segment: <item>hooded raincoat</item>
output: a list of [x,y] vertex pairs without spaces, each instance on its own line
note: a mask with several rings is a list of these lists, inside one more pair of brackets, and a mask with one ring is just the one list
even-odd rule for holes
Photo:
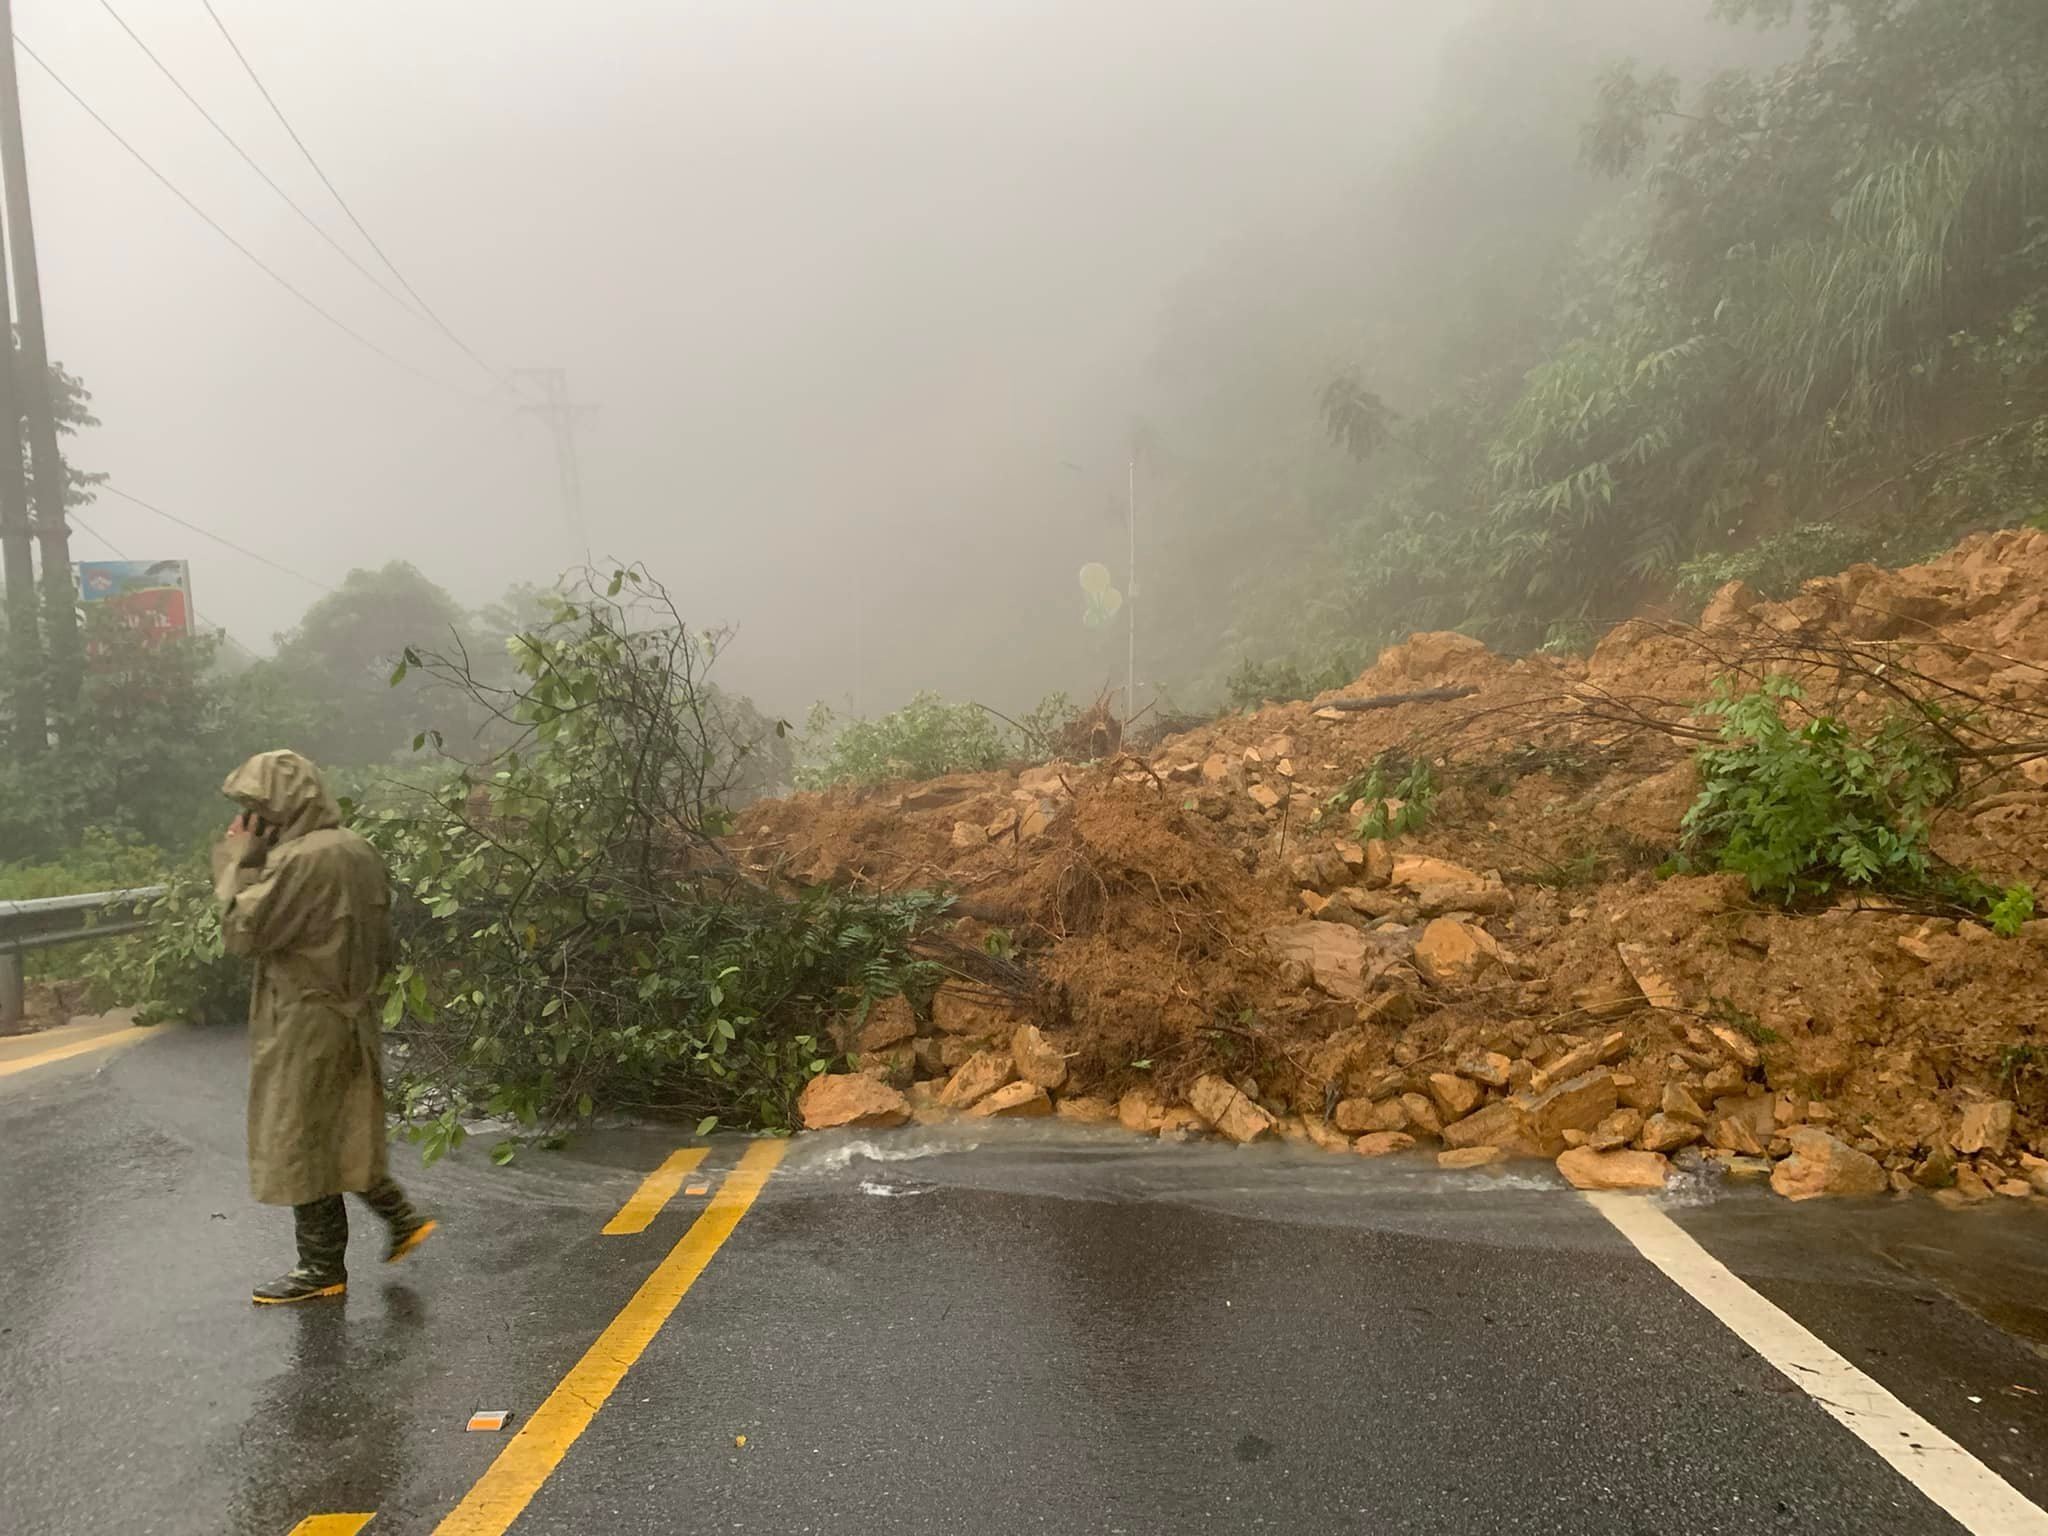
[[251,1054],[247,1133],[252,1195],[260,1203],[298,1205],[343,1192],[364,1190],[387,1173],[387,1136],[376,987],[394,957],[387,873],[378,854],[361,836],[340,827],[340,814],[313,763],[293,751],[272,751],[253,757],[227,778],[222,791],[281,830],[260,863],[236,863],[229,843],[215,849],[214,868],[225,948],[254,960],[249,1036]]

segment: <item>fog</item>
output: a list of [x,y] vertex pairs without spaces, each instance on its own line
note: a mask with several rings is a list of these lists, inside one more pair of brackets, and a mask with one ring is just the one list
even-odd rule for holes
[[[310,312],[209,230],[26,60],[22,80],[53,354],[88,384],[103,423],[71,448],[84,468],[318,581],[403,557],[473,605],[591,555],[644,560],[701,620],[739,627],[724,676],[785,713],[818,697],[886,708],[920,685],[1014,703],[1056,686],[1089,693],[1111,674],[1102,637],[1081,630],[1077,566],[1101,558],[1122,574],[1124,455],[1133,418],[1178,388],[1164,326],[1195,294],[1232,311],[1231,275],[1333,227],[1375,226],[1375,179],[1416,147],[1446,52],[1475,6],[1411,0],[898,1],[856,6],[767,0],[567,7],[516,0],[380,0],[329,9],[214,0],[267,84],[377,240],[428,302],[494,368],[559,367],[592,413],[578,426],[586,509],[581,529],[564,514],[549,437],[496,376],[368,286],[235,159],[95,0],[17,0],[19,33],[182,190],[333,315],[431,378],[412,377]],[[202,616],[259,650],[319,592],[105,495],[84,513],[75,556],[189,557]],[[192,0],[115,0],[121,13],[250,151],[352,250],[363,249]],[[1582,96],[1616,6],[1543,7],[1576,71],[1558,93]],[[1172,488],[1163,477],[1143,509],[1148,550],[1173,530]],[[1144,656],[1140,675],[1172,676],[1176,659]],[[1691,25],[1705,6],[1676,0],[1663,9]],[[1330,363],[1353,344],[1332,325]]]

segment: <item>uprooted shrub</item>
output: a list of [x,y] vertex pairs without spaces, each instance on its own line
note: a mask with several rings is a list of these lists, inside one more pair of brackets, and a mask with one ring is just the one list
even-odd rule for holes
[[396,1105],[430,1159],[460,1142],[476,1116],[494,1117],[549,1138],[606,1109],[687,1114],[702,1135],[720,1125],[786,1129],[801,1085],[833,1061],[828,1021],[866,999],[933,984],[932,967],[912,954],[911,940],[946,904],[933,895],[883,897],[820,890],[798,898],[770,889],[728,857],[718,842],[735,788],[745,783],[761,723],[725,708],[707,678],[724,636],[689,630],[664,589],[636,567],[581,582],[556,602],[547,623],[508,642],[515,673],[510,683],[485,682],[464,655],[408,653],[405,663],[471,695],[495,721],[491,750],[472,762],[445,756],[438,782],[360,819],[392,865],[403,954],[382,1001],[400,1087]]
[[[1724,679],[1701,712],[1719,719],[1719,740],[1697,750],[1700,791],[1682,821],[1682,858],[1689,867],[1727,870],[1745,875],[1753,891],[1787,903],[1852,887],[1974,911],[1988,917],[2001,932],[2013,932],[2033,906],[2031,889],[2019,885],[2002,891],[1940,859],[1929,843],[1932,817],[1959,784],[1954,745],[1929,714],[1890,710],[1874,728],[1860,731],[1833,715],[1802,709],[1803,691],[1794,680],[1777,674],[1753,690],[1736,692]],[[1804,724],[1792,725],[1786,715],[1804,713]]]

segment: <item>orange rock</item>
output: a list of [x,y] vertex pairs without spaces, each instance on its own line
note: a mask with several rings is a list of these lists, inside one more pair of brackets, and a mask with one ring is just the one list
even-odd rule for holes
[[1164,1109],[1151,1089],[1142,1087],[1128,1090],[1117,1103],[1116,1118],[1123,1128],[1136,1134],[1154,1134],[1160,1129],[1165,1117]]
[[1378,1157],[1413,1149],[1417,1143],[1414,1136],[1399,1131],[1389,1131],[1360,1136],[1354,1146],[1354,1150],[1360,1155],[1368,1157]]
[[1083,1095],[1059,1098],[1055,1106],[1057,1117],[1085,1124],[1114,1123],[1118,1118],[1117,1107],[1104,1098]]
[[1556,1159],[1557,1170],[1575,1188],[1583,1190],[1631,1190],[1664,1188],[1669,1176],[1669,1163],[1662,1155],[1645,1151],[1596,1151],[1588,1147],[1567,1150]]
[[1889,1186],[1885,1171],[1874,1159],[1820,1130],[1801,1128],[1791,1132],[1792,1155],[1776,1165],[1771,1178],[1771,1189],[1788,1199],[1798,1201],[1830,1195],[1850,1196],[1882,1194]]
[[811,1079],[798,1096],[798,1113],[806,1129],[818,1130],[841,1127],[880,1128],[899,1126],[911,1119],[911,1107],[905,1095],[867,1074],[824,1074]]
[[908,999],[898,995],[875,1000],[871,1003],[867,1016],[855,1038],[855,1049],[862,1053],[882,1051],[913,1038],[916,1033],[916,1021]]
[[1483,1099],[1483,1090],[1475,1083],[1451,1073],[1431,1073],[1427,1081],[1429,1095],[1438,1110],[1441,1121],[1447,1123],[1462,1118],[1477,1108]]
[[1440,1169],[1455,1171],[1502,1165],[1510,1159],[1505,1149],[1488,1144],[1440,1151],[1437,1159]]
[[1011,1052],[1018,1076],[1047,1090],[1057,1090],[1065,1084],[1068,1074],[1066,1058],[1044,1035],[1036,1026],[1025,1024],[1016,1029],[1011,1040]]
[[1273,1118],[1232,1083],[1215,1074],[1207,1074],[1197,1079],[1190,1092],[1190,1105],[1209,1127],[1239,1144],[1256,1140],[1271,1133],[1274,1126]]
[[1007,1052],[985,1050],[974,1053],[953,1075],[939,1096],[939,1107],[954,1110],[964,1110],[1010,1082],[1015,1074],[1015,1064]]
[[1416,968],[1428,982],[1439,987],[1468,984],[1500,962],[1499,946],[1482,928],[1453,918],[1439,917],[1427,924],[1415,947],[1412,958]]
[[1001,1087],[982,1098],[967,1110],[963,1118],[1028,1117],[1050,1116],[1054,1112],[1051,1100],[1043,1087],[1026,1081],[1015,1081]]

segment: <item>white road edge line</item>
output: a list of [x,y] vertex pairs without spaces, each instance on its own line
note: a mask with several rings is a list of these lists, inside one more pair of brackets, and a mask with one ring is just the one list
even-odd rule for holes
[[1964,1449],[1721,1264],[1646,1196],[1592,1191],[1584,1198],[1649,1261],[1974,1536],[2048,1536],[2048,1514]]

